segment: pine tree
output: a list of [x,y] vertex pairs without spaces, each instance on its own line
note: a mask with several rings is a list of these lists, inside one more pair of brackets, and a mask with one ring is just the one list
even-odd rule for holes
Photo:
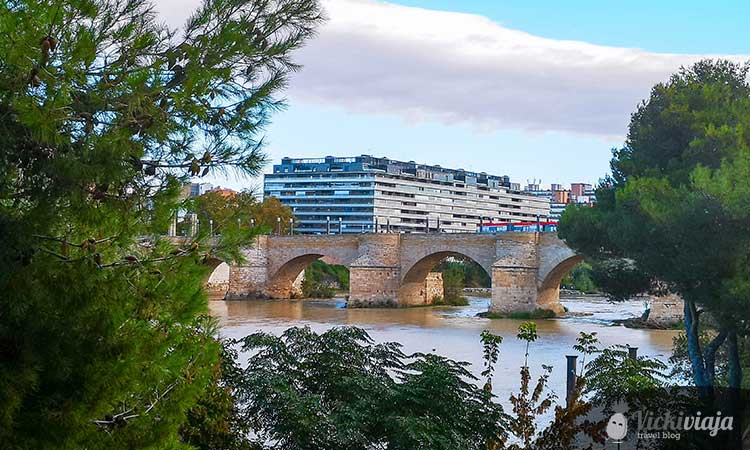
[[0,6],[0,293],[0,440],[3,448],[180,448],[177,430],[211,379],[220,349],[214,339],[215,325],[206,316],[206,299],[201,285],[207,271],[202,262],[209,257],[240,258],[239,247],[250,239],[249,233],[223,233],[220,242],[206,239],[205,233],[188,242],[174,244],[161,237],[180,205],[178,192],[185,181],[215,171],[233,170],[246,175],[257,174],[264,162],[261,133],[271,113],[283,105],[276,96],[296,66],[290,58],[322,18],[316,0],[217,0],[204,2],[179,32],[161,24],[150,3],[144,0],[76,0],[43,2],[5,1]]

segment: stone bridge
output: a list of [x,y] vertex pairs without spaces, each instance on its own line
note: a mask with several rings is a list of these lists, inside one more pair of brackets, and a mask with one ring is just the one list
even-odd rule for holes
[[432,303],[425,288],[425,281],[430,271],[445,258],[451,256],[473,260],[485,269],[492,281],[492,295],[491,312],[505,313],[545,308],[560,314],[559,291],[560,281],[581,259],[553,233],[512,233],[495,234],[389,234],[258,236],[254,246],[245,250],[246,261],[241,265],[230,266],[227,299],[239,299],[256,297],[289,298],[295,280],[309,263],[323,257],[329,262],[344,265],[350,270],[349,307],[386,306],[414,306]]

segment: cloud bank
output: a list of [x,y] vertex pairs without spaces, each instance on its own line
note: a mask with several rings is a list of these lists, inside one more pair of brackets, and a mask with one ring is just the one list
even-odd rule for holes
[[[636,49],[601,46],[582,42],[548,39],[504,27],[482,16],[408,7],[372,0],[322,0],[329,19],[316,37],[298,52],[297,61],[304,65],[303,70],[292,77],[288,93],[292,100],[339,106],[353,112],[399,115],[408,121],[432,120],[449,124],[468,123],[485,130],[520,129],[532,131],[562,131],[607,137],[623,137],[630,115],[641,100],[647,97],[652,86],[682,66],[713,55],[685,55],[652,53]],[[736,61],[746,58],[733,56]]]

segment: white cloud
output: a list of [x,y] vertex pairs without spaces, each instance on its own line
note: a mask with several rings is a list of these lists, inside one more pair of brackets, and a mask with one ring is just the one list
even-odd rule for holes
[[[322,0],[329,19],[316,38],[298,53],[297,60],[304,65],[303,70],[292,77],[289,94],[293,100],[337,105],[353,112],[398,114],[408,120],[436,120],[446,123],[467,122],[484,129],[522,129],[534,131],[563,131],[612,137],[624,135],[630,115],[640,100],[648,96],[650,88],[680,67],[713,55],[684,55],[651,53],[636,49],[600,46],[581,42],[549,39],[506,28],[482,16],[407,7],[371,0]],[[173,0],[162,0],[159,7],[173,25],[186,13],[185,3],[175,10]]]
[[658,54],[634,49],[599,46],[581,42],[546,39],[506,28],[482,16],[407,7],[369,0],[324,0],[329,19],[317,38],[299,53],[298,60],[306,67],[292,79],[290,92],[294,99],[339,105],[352,111],[399,114],[410,120],[433,119],[448,123],[467,122],[489,129],[516,128],[531,130],[552,130],[611,136],[623,136],[630,115],[640,100],[648,96],[651,86],[664,79],[682,65],[687,65],[705,56]]

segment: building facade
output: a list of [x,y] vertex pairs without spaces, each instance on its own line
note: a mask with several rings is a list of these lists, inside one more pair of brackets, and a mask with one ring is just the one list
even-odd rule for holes
[[550,201],[521,192],[506,176],[497,176],[435,166],[362,155],[354,157],[328,157],[317,159],[301,159],[283,158],[280,164],[274,165],[272,174],[266,174],[264,181],[264,196],[273,196],[293,209],[296,219],[296,231],[309,234],[379,232],[389,230],[393,232],[476,232],[480,223],[487,221],[524,222],[548,218]]

